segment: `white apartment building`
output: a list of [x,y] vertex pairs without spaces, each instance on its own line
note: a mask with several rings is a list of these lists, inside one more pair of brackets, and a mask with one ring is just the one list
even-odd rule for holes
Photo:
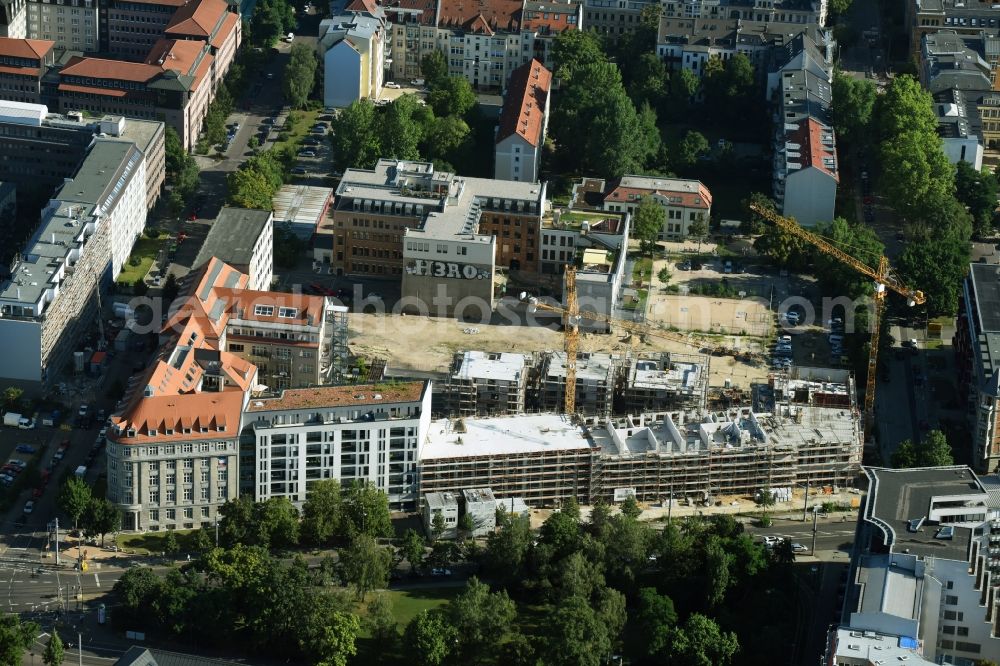
[[99,4],[97,0],[65,0],[61,2],[50,2],[46,0],[27,0],[27,32],[31,39],[44,39],[54,41],[57,49],[77,51],[89,53],[99,51]]
[[270,289],[273,278],[273,212],[224,206],[212,224],[199,253],[192,266],[195,270],[206,264],[214,257],[248,275],[248,289],[255,291],[265,291]]
[[418,474],[418,452],[431,420],[431,387],[429,382],[402,383],[346,386],[284,391],[279,397],[252,399],[247,406],[243,424],[243,439],[255,454],[249,472],[243,476],[244,491],[251,491],[258,501],[274,497],[286,497],[299,506],[306,500],[311,483],[323,479],[337,480],[346,485],[355,480],[370,482],[386,493],[393,510],[417,508]]
[[505,180],[536,182],[538,178],[549,116],[552,73],[536,60],[532,60],[514,71],[507,86],[496,137],[494,178]]
[[96,140],[73,178],[67,180],[42,212],[42,221],[19,260],[12,268],[11,278],[0,283],[0,339],[4,340],[9,357],[0,370],[3,377],[32,389],[43,389],[69,363],[71,354],[98,312],[96,305],[97,289],[106,289],[128,259],[134,241],[144,228],[146,217],[146,164],[142,152],[131,143],[123,141]]
[[372,11],[359,7],[360,11],[350,11],[358,2],[351,5],[345,14],[326,19],[320,23],[317,49],[320,60],[323,64],[323,98],[325,107],[345,108],[352,102],[363,99],[377,99],[381,93],[387,61],[386,44],[388,27],[385,20],[385,15],[381,8],[372,7]]

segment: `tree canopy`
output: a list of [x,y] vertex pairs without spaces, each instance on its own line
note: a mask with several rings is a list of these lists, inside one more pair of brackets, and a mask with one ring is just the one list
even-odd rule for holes
[[943,433],[937,429],[929,432],[916,443],[908,439],[901,442],[891,457],[892,466],[896,468],[911,468],[945,466],[954,464],[954,460],[951,447]]
[[292,47],[289,60],[286,66],[282,80],[283,92],[290,105],[296,109],[304,108],[315,84],[318,61],[314,48],[304,43],[296,42]]

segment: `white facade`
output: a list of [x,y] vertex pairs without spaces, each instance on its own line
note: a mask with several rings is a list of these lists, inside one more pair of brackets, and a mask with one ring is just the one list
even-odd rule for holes
[[960,161],[968,162],[979,172],[982,168],[984,147],[979,137],[974,134],[943,138],[943,150],[951,163],[956,164]]
[[328,107],[343,108],[358,100],[365,99],[377,99],[382,89],[385,69],[385,22],[378,18],[354,14],[327,19],[321,22],[319,40],[317,45],[324,72],[324,104]]
[[512,135],[498,142],[495,149],[495,178],[505,180],[532,182],[537,182],[540,167],[542,150],[545,142],[541,142],[536,146],[520,135]]
[[[402,398],[378,386],[331,387],[285,392],[281,398],[251,401],[244,416],[244,438],[253,437],[256,461],[253,495],[261,502],[271,497],[285,497],[300,506],[306,499],[310,482],[322,479],[334,479],[346,484],[354,480],[370,482],[388,495],[390,506],[396,509],[415,508],[418,485],[417,461],[420,444],[427,432],[431,417],[431,392],[429,383],[404,385]],[[298,394],[311,394],[308,407],[298,401]]]

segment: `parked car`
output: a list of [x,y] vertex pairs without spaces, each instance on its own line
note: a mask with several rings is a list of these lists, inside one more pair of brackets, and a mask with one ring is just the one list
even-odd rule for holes
[[393,81],[389,81],[384,84],[384,87],[392,89],[400,89],[401,85]]
[[34,506],[34,500],[28,500],[25,504],[23,510],[24,514],[31,514],[33,510]]
[[20,444],[15,449],[17,453],[33,454],[36,452],[36,448],[30,445],[26,444]]
[[805,552],[809,549],[807,547],[799,543],[792,543],[791,546],[793,552],[798,553]]
[[431,572],[432,576],[438,577],[442,577],[449,576],[452,574],[451,570],[446,568],[433,568]]
[[729,274],[733,272],[733,262],[730,260],[725,260],[723,267],[723,273]]
[[304,157],[316,157],[316,155],[315,151],[306,149],[307,150],[300,150],[299,152],[299,156]]
[[291,169],[290,173],[294,175],[304,175],[308,173],[306,169],[303,167],[296,166]]

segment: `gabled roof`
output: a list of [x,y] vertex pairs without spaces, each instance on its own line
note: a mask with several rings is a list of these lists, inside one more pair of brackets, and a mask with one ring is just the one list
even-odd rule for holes
[[824,125],[810,116],[800,122],[798,130],[789,134],[789,139],[800,146],[799,152],[802,168],[812,167],[829,176],[839,183],[839,170],[837,166],[837,155],[833,129]]
[[228,11],[228,4],[223,0],[192,0],[177,10],[164,30],[165,33],[181,34],[188,36],[201,37],[207,39],[212,36],[220,22]]
[[207,44],[199,40],[180,40],[160,39],[154,45],[147,56],[146,63],[177,72],[182,75],[189,76],[193,79],[191,90],[196,90],[210,69],[215,57],[210,54]]
[[534,59],[523,65],[512,72],[508,85],[496,139],[497,143],[511,136],[518,135],[531,145],[536,147],[541,143],[545,120],[546,101],[550,92],[552,75],[538,60]]
[[604,201],[628,203],[643,196],[656,194],[672,200],[678,205],[691,208],[698,208],[709,209],[712,203],[712,195],[706,186],[700,181],[668,178],[629,175],[609,182],[608,188],[604,193]]
[[61,76],[77,76],[108,80],[120,80],[145,83],[154,79],[163,72],[161,67],[144,63],[75,56],[59,72]]
[[0,56],[13,57],[29,59],[42,59],[53,49],[55,42],[47,40],[25,39],[20,39],[0,37]]
[[[491,34],[496,31],[516,32],[520,29],[522,2],[518,0],[440,0],[436,25],[443,27],[461,27]],[[490,29],[488,33],[483,28],[484,24]]]
[[366,13],[373,16],[379,12],[379,8],[375,0],[352,0],[345,6],[344,11],[360,13]]

